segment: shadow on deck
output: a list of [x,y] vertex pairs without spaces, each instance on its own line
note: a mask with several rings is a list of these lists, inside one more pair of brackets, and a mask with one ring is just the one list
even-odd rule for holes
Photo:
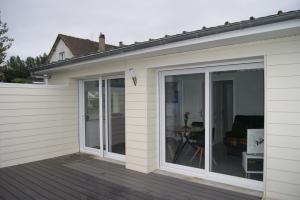
[[145,200],[182,200],[191,199],[200,200],[223,199],[221,200],[233,199],[241,199],[252,200],[261,198],[222,189],[208,186],[154,173],[145,174],[126,169],[121,165],[99,160],[85,154],[73,154],[65,156],[0,169],[0,199],[7,199],[9,200],[20,199],[24,200],[29,199],[35,199],[39,200],[48,199],[79,199],[83,200],[96,199],[101,199],[105,200],[112,199]]

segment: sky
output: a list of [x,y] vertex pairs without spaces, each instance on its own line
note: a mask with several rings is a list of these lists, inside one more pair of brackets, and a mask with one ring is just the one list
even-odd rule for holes
[[89,39],[97,41],[100,32],[104,33],[106,38],[106,42],[117,45],[121,40],[125,44],[130,44],[136,41],[144,41],[150,38],[157,38],[173,34],[200,29],[204,26],[209,27],[224,24],[225,21],[234,22],[249,19],[250,16],[259,17],[274,14],[279,10],[286,12],[300,9],[300,0],[204,0],[108,0],[86,0],[82,1],[76,0],[0,0],[1,20],[8,23],[9,30],[8,35],[14,39],[12,46],[8,52],[8,56],[18,55],[25,59],[28,56],[35,56],[49,52],[56,38],[58,33]]

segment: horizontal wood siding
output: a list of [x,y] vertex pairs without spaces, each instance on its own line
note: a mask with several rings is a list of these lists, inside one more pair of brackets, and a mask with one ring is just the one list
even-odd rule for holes
[[65,86],[22,84],[16,84],[0,83],[0,167],[4,167],[53,157],[78,152],[79,147],[78,144],[78,90],[75,85]]
[[125,105],[126,121],[125,119],[126,127],[126,166],[127,168],[142,172],[148,172],[148,159],[147,155],[148,149],[147,124],[147,111],[146,113],[147,105],[147,87],[146,76],[147,74],[145,69],[137,69],[136,72],[138,79],[135,87],[131,78],[128,73],[126,73],[125,84],[126,82],[125,95]]
[[[300,116],[300,51],[298,52],[277,54],[266,56],[267,74],[267,86],[266,90],[267,98],[266,102],[267,116],[267,158],[266,187],[266,197],[269,199],[300,199]],[[297,41],[298,46],[300,46],[300,42]]]

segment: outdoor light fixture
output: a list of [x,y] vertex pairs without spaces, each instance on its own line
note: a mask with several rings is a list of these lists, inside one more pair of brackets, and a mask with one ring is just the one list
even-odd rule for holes
[[130,68],[129,71],[129,73],[135,86],[137,85],[137,78],[135,72],[136,71],[132,68]]

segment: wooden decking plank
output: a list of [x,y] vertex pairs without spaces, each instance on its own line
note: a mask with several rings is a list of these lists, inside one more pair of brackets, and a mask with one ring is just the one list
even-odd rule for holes
[[[7,181],[8,182],[18,191],[17,194],[17,196],[22,196],[22,198],[27,199],[45,200],[48,200],[43,196],[41,196],[41,195],[37,193],[26,185],[19,181],[17,176],[8,173],[8,168],[6,169],[1,171],[1,176],[4,176]],[[21,194],[24,193],[25,195]]]
[[27,165],[27,168],[38,173],[45,179],[50,179],[54,181],[59,185],[66,187],[68,187],[75,192],[81,194],[82,196],[82,198],[93,199],[100,199],[97,194],[91,192],[81,187],[81,184],[76,184],[71,180],[67,179],[64,177],[60,177],[56,175],[53,175],[53,173],[51,173],[51,171],[43,169],[35,163],[33,164],[35,165]]
[[[85,176],[87,175],[82,174],[83,179],[79,179],[77,178],[81,175],[78,173],[76,175],[72,175],[72,176],[65,173],[70,173],[70,169],[65,168],[61,167],[62,168],[55,168],[52,172],[48,171],[54,176],[55,176],[59,175],[68,179],[75,183],[76,182],[92,192],[96,193],[106,199],[110,198],[116,198],[114,197],[118,195],[114,192],[119,188],[116,188],[110,187],[110,193],[104,193],[107,192],[107,188],[106,187],[102,187],[104,184],[104,182],[102,182],[99,184],[95,184],[95,177]],[[45,166],[42,167],[45,168],[49,167],[49,164],[48,164]]]
[[[216,196],[216,193],[221,195],[223,197],[221,198],[229,197],[230,199],[234,196],[238,199],[242,198],[245,199],[258,199],[257,197],[249,196],[251,195],[246,195],[223,189],[213,187],[201,184],[194,183],[187,181],[175,178],[157,174],[151,173],[150,174],[144,175],[144,173],[142,177],[138,177],[143,180],[144,179],[150,180],[152,179],[154,181],[153,184],[158,184],[162,186],[163,186],[163,183],[168,184],[164,186],[167,186],[174,187],[177,192],[178,188],[181,192],[192,192],[197,191],[196,196],[198,192],[199,194],[199,190],[204,190],[201,192],[205,192],[209,191],[215,194]],[[101,166],[102,170],[106,165],[110,171],[116,164],[104,162],[105,161],[98,161],[101,162]],[[134,174],[138,173],[131,170],[126,170],[126,173],[130,175],[131,174],[135,175]],[[94,166],[99,169],[100,166],[95,166],[96,165],[89,162],[87,163],[92,165],[89,166]],[[91,162],[96,162],[99,160],[91,160]]]
[[88,199],[94,199],[96,198],[92,196],[89,194],[85,194],[88,192],[84,190],[76,185],[73,184],[69,182],[66,184],[65,184],[66,182],[56,178],[56,177],[50,175],[48,171],[44,171],[40,169],[42,168],[33,168],[32,166],[26,165],[26,167],[25,168],[30,171],[34,171],[38,176],[42,177],[43,181],[48,181],[52,183],[52,184],[56,184],[60,189],[61,190],[69,194],[73,194],[71,195],[75,196],[74,199],[78,198],[83,199],[87,198]]
[[176,200],[186,199],[193,200],[199,200],[203,199],[212,200],[218,199],[231,200],[243,199],[250,200],[257,200],[260,198],[236,192],[191,182],[184,180],[153,173],[145,174],[126,169],[124,166],[96,159],[89,155],[83,154],[72,154],[46,160],[0,169],[0,199],[8,199],[7,195],[11,195],[13,199],[49,199],[63,199],[67,200],[76,199],[101,199],[105,200],[109,199],[114,200],[118,199],[135,200],[167,200],[165,199]]
[[[97,169],[97,172],[93,169],[91,169],[91,166],[82,166],[82,164],[81,163],[77,163],[77,165],[81,170],[85,170],[87,174],[93,174],[99,178],[100,178],[113,182],[117,182],[120,184],[126,185],[134,188],[142,192],[150,192],[152,195],[157,196],[162,196],[174,199],[180,199],[184,198],[195,199],[203,198],[208,199],[217,199],[216,197],[203,195],[201,196],[203,197],[195,196],[185,193],[182,193],[175,190],[171,190],[167,187],[163,187],[162,185],[154,184],[149,183],[149,180],[142,181],[142,180],[136,177],[122,174],[120,173],[117,174],[111,171],[103,171],[103,169]],[[101,175],[105,173],[105,176]],[[81,167],[78,166],[79,165],[81,165]]]
[[[188,192],[189,194],[189,198],[191,195],[190,190],[185,192],[181,186],[183,185],[177,185],[180,187],[176,187],[175,190],[172,190],[173,185],[178,186],[173,183],[167,185],[163,184],[163,182],[155,180],[156,179],[151,179],[151,174],[144,174],[137,172],[136,172],[129,170],[125,169],[121,171],[119,171],[118,175],[124,174],[122,175],[124,176],[119,178],[130,177],[135,177],[134,182],[137,182],[137,184],[141,184],[146,183],[150,185],[152,187],[154,187],[162,192],[167,192],[165,191],[161,191],[168,188],[169,192],[174,193],[174,191],[181,193]],[[104,169],[105,167],[102,166],[102,163],[101,165],[101,169],[106,170],[106,174],[111,172],[113,167],[108,166],[108,168]],[[98,170],[100,167],[92,165],[88,164],[90,167],[94,167]],[[193,196],[196,198],[199,198],[199,193],[197,193]],[[167,179],[170,178],[166,176],[163,178]],[[197,188],[198,190],[201,189],[201,184],[200,187]],[[214,198],[210,196],[211,199],[217,199],[215,198]],[[207,198],[209,198],[208,196],[204,196]]]
[[[48,184],[50,185],[48,186],[52,186],[54,191],[58,192],[63,191],[61,192],[65,193],[66,198],[75,199],[81,199],[81,197],[84,198],[84,197],[81,193],[70,188],[53,180],[49,178],[45,178],[44,174],[40,174],[37,170],[34,170],[34,172],[35,173],[31,173],[33,170],[32,168],[28,168],[28,167],[29,166],[25,165],[20,167],[22,168],[21,170],[23,173],[27,173],[32,176],[39,180]],[[55,190],[56,189],[58,190]]]
[[1,169],[0,178],[0,182],[3,188],[4,188],[12,194],[16,196],[19,199],[29,200],[33,198],[31,197],[20,190],[15,183],[15,182],[12,178],[7,176],[4,171],[6,171],[7,168],[6,168],[2,170]]
[[[127,171],[120,171],[118,174],[119,177],[122,173],[124,175],[120,177],[115,181],[119,181],[118,179],[122,179],[130,181],[130,183],[135,183],[134,187],[139,187],[143,185],[145,186],[143,187],[148,187],[148,186],[152,188],[153,192],[157,193],[161,193],[163,195],[169,194],[170,195],[174,197],[172,198],[183,198],[182,196],[186,194],[188,194],[188,198],[195,197],[193,198],[198,199],[202,196],[203,198],[210,199],[217,199],[216,195],[211,196],[210,194],[209,196],[205,194],[207,192],[201,193],[197,192],[199,193],[193,195],[189,192],[186,192],[182,191],[182,187],[179,186],[173,189],[171,187],[176,184],[164,185],[160,183],[162,182],[151,182],[151,180],[147,178],[150,175],[141,174],[143,173],[134,172],[130,170],[125,170]],[[113,171],[112,168],[110,168],[103,172],[105,174],[110,176],[106,178],[112,179],[115,176]],[[104,169],[97,166],[98,167],[96,167],[92,165],[88,165],[87,168],[93,167],[97,168],[97,172]],[[81,163],[76,164],[81,166]],[[200,187],[199,186],[198,190],[202,188]],[[95,172],[91,171],[93,172],[91,173],[97,173]],[[132,172],[132,174],[129,173]],[[221,197],[224,198],[224,196]]]
[[[99,186],[106,186],[101,189],[107,190],[113,194],[115,194],[115,192],[119,187],[120,192],[123,188],[128,188],[128,190],[131,190],[130,193],[126,194],[127,195],[122,198],[131,199],[148,199],[144,194],[138,193],[130,188],[126,187],[122,187],[116,184],[113,184],[109,182],[107,182],[103,180],[92,177],[95,181],[95,183]],[[58,170],[61,170],[57,173],[62,173],[63,176],[74,176],[71,174],[75,172],[69,171],[71,170],[65,167],[60,169]],[[82,179],[88,175],[82,173],[81,176]],[[46,167],[52,164],[47,163]],[[81,181],[85,181],[84,178],[83,180],[79,180]],[[76,171],[78,170],[73,170]],[[80,177],[76,177],[79,178],[80,178]]]
[[[238,193],[235,193],[231,191],[221,189],[203,185],[182,180],[170,177],[165,176],[161,176],[162,181],[173,179],[171,183],[170,182],[170,186],[174,186],[176,187],[179,184],[174,184],[174,181],[179,181],[183,182],[183,186],[187,185],[188,184],[193,184],[195,188],[195,190],[190,189],[192,188],[188,188],[191,192],[195,191],[199,191],[199,185],[200,187],[205,189],[204,191],[204,193],[207,189],[208,191],[213,189],[213,191],[212,191],[214,195],[208,194],[211,196],[219,196],[215,194],[218,193],[216,194],[220,193],[223,199],[226,196],[230,198],[228,199],[232,199],[234,196],[234,199],[242,199],[240,198],[247,199],[257,199],[259,198],[255,197]],[[124,167],[119,165],[102,161],[94,159],[90,159],[89,161],[88,159],[84,161],[87,161],[90,165],[90,162],[101,162],[101,167],[105,166],[103,165],[108,165],[110,172],[112,167],[112,166],[116,166],[119,169],[121,169],[119,173],[119,174],[123,171],[125,170]],[[151,175],[155,175],[154,174],[150,174],[150,176],[148,174],[147,176],[146,174],[147,178],[151,178],[151,176]],[[179,189],[184,188],[182,187],[177,187],[177,189],[175,188],[176,191]],[[139,173],[134,171],[126,170],[133,173]],[[77,163],[75,162],[77,161],[73,162],[71,163]],[[233,195],[229,195],[232,193],[233,193]],[[97,168],[98,169],[99,169],[98,165]],[[220,190],[221,192],[217,192]]]
[[37,193],[43,196],[47,199],[52,200],[61,199],[61,197],[56,194],[58,193],[52,193],[48,191],[48,188],[44,188],[39,184],[35,183],[37,182],[32,181],[32,178],[19,173],[17,169],[16,171],[16,167],[12,167],[14,168],[9,168],[8,171],[9,172],[14,175],[19,178],[17,179],[23,184],[29,187]]
[[[186,191],[184,187],[186,183],[185,181],[184,184],[180,183],[180,182],[176,184],[173,182],[169,184],[165,184],[165,180],[166,180],[170,177],[164,176],[162,177],[165,178],[161,181],[156,180],[152,178],[151,179],[151,174],[143,174],[129,170],[125,170],[127,171],[122,171],[118,174],[119,176],[122,172],[125,173],[124,176],[129,177],[133,177],[137,176],[135,181],[139,184],[142,182],[146,182],[151,185],[150,186],[154,187],[163,193],[168,192],[175,193],[179,193],[179,195],[180,196],[182,196],[182,194],[188,194],[189,197],[195,197],[197,200],[199,197],[199,193],[203,198],[210,199],[218,199],[218,195],[207,195],[207,191],[202,189],[202,185],[199,184],[195,193],[193,190],[188,189]],[[111,170],[112,167],[108,167],[110,168],[106,168],[106,170]],[[100,169],[104,169],[103,165]],[[222,196],[223,200],[226,196]],[[92,165],[91,165],[91,167],[96,167]],[[177,194],[173,194],[177,196],[178,196]]]
[[5,200],[18,200],[18,198],[16,197],[7,190],[4,188],[2,184],[0,184],[0,199]]
[[15,166],[17,167],[13,168],[15,173],[21,177],[22,177],[39,186],[45,191],[45,195],[47,193],[51,193],[47,195],[52,198],[48,198],[50,199],[63,199],[68,200],[77,199],[81,199],[74,196],[72,196],[67,193],[60,190],[60,188],[51,184],[51,180],[47,179],[43,181],[34,174],[36,173],[28,173],[28,172],[24,166]]

